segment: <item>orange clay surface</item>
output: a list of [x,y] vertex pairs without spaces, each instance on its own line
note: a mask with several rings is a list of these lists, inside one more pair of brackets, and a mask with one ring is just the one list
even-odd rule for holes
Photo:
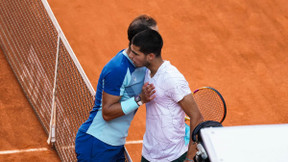
[[[288,4],[286,0],[228,0],[216,1],[202,0],[198,1],[192,0],[141,0],[137,1],[119,0],[106,1],[102,0],[48,0],[55,15],[66,37],[94,88],[96,87],[99,75],[104,65],[120,50],[127,47],[128,43],[126,31],[131,20],[142,13],[149,14],[157,20],[160,32],[164,38],[163,58],[170,61],[183,73],[190,85],[191,90],[204,86],[212,86],[221,92],[226,100],[228,109],[227,117],[223,124],[225,126],[272,124],[288,123],[288,11]],[[60,161],[55,152],[46,143],[47,136],[42,128],[16,80],[5,58],[1,52],[0,59],[1,70],[0,131],[0,151],[35,148],[45,148],[49,150],[24,153],[0,154],[0,161]],[[142,106],[135,116],[130,129],[127,141],[136,141],[141,140],[145,131],[145,108]],[[138,144],[127,144],[126,146],[133,160],[140,161],[142,143]]]

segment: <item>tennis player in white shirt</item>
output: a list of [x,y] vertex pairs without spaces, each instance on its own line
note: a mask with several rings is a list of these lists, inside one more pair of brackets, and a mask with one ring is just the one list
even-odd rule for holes
[[147,103],[146,104],[146,131],[144,135],[141,161],[145,162],[149,161],[154,162],[182,161],[191,162],[196,153],[196,148],[190,138],[189,145],[185,145],[184,135],[185,137],[185,112],[190,118],[190,137],[194,128],[203,121],[203,118],[194,99],[188,83],[182,74],[178,71],[176,67],[170,64],[170,62],[162,59],[161,54],[163,43],[162,37],[157,31],[151,30],[146,30],[139,33],[132,39],[131,48],[132,52],[130,57],[134,64],[143,64],[149,69],[146,71],[145,82],[153,83],[156,91],[155,95],[156,95],[155,99]]

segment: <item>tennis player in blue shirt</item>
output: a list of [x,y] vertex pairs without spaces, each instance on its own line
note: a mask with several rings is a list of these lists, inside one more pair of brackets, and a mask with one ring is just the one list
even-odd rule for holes
[[154,30],[158,30],[157,23],[152,17],[145,15],[140,15],[133,20],[129,26],[128,31],[129,47],[122,50],[106,64],[101,73],[98,81],[97,90],[95,98],[95,103],[88,119],[85,123],[82,124],[78,131],[75,142],[75,149],[78,161],[125,161],[124,150],[124,146],[131,122],[139,106],[154,99],[155,88],[153,84],[145,83],[144,85],[144,78],[146,70],[144,57],[138,57],[133,54],[130,49],[130,42],[134,35],[149,28]]

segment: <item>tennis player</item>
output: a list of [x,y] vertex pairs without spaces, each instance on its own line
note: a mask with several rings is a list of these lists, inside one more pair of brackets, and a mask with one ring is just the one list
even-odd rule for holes
[[[190,118],[190,130],[193,130],[199,123],[203,121],[203,118],[192,95],[189,85],[182,74],[168,61],[163,60],[161,56],[161,50],[163,45],[163,41],[160,34],[157,31],[148,29],[135,35],[136,36],[132,39],[131,50],[134,56],[130,58],[134,61],[134,64],[145,65],[148,69],[145,76],[145,82],[149,82],[150,84],[154,84],[156,92],[155,95],[155,99],[147,103],[146,104],[146,131],[144,135],[141,161],[144,162],[150,161],[154,162],[159,161],[164,162],[179,161],[192,161],[196,153],[196,148],[190,140],[189,145],[185,145],[184,137],[185,135],[185,112]],[[145,62],[136,61],[141,58],[145,58]]]
[[98,82],[96,95],[95,98],[95,103],[88,119],[85,123],[82,124],[78,131],[75,142],[75,149],[78,161],[102,161],[125,161],[124,150],[124,146],[130,125],[131,122],[139,106],[153,99],[154,88],[153,84],[144,83],[144,78],[146,69],[142,63],[135,64],[131,58],[130,42],[134,35],[141,31],[148,29],[158,30],[156,21],[152,17],[145,15],[141,15],[133,20],[129,26],[128,31],[129,47],[122,50],[106,64],[102,71]]

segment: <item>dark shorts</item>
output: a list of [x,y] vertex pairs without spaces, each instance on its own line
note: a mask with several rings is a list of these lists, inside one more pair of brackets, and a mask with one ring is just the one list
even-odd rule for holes
[[[185,160],[187,153],[187,152],[182,155],[177,159],[172,161],[173,162],[183,162]],[[150,162],[142,156],[141,161],[142,162]]]
[[78,162],[99,162],[97,161],[106,162],[114,161],[117,162],[124,162],[125,160],[124,150],[124,146],[112,146],[107,144],[88,134],[80,131],[77,132],[75,143],[75,149],[77,156]]

